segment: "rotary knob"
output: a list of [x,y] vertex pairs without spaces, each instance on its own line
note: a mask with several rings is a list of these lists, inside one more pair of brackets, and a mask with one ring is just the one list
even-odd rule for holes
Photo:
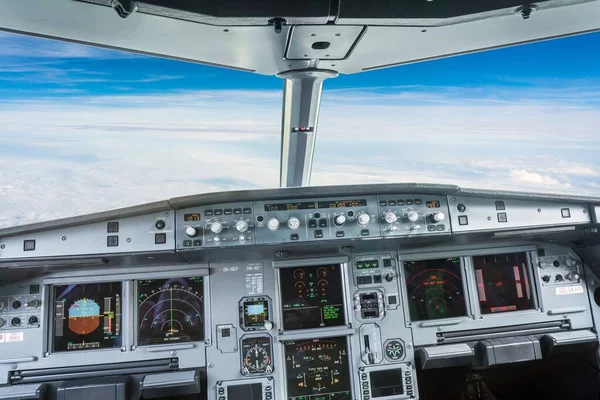
[[269,331],[273,329],[273,323],[271,321],[267,320],[264,323],[264,328]]
[[215,221],[211,223],[211,227],[210,228],[212,233],[216,234],[220,233],[223,229],[223,225],[222,223],[218,221]]
[[444,213],[440,212],[436,212],[438,213],[432,213],[430,217],[432,222],[434,223],[438,223],[444,220],[445,218],[445,217]]
[[573,259],[568,259],[567,258],[566,263],[567,266],[572,268],[577,266],[577,261]]
[[280,222],[275,218],[272,218],[268,220],[267,225],[268,229],[272,231],[276,231],[279,227],[280,226]]
[[396,213],[392,211],[386,211],[384,215],[384,219],[387,223],[391,224],[396,222],[398,218],[397,217]]
[[295,230],[299,228],[300,226],[300,220],[296,217],[290,217],[287,222],[287,225],[290,229]]
[[235,227],[238,232],[246,232],[249,226],[247,221],[245,220],[239,220],[235,222]]
[[26,306],[32,308],[36,308],[40,306],[40,300],[36,299],[32,299],[26,303]]
[[334,219],[334,224],[337,226],[343,226],[346,221],[346,217],[343,215],[337,215]]
[[188,226],[185,231],[186,235],[190,237],[195,237],[198,233],[198,231],[196,227]]
[[579,274],[574,272],[572,272],[566,275],[566,279],[573,281],[578,281],[580,278]]
[[357,221],[359,225],[364,226],[368,225],[368,222],[369,224],[371,218],[368,214],[364,212],[360,212],[357,217]]
[[418,220],[419,216],[417,212],[415,211],[411,211],[406,214],[406,218],[410,221],[412,222],[416,222]]

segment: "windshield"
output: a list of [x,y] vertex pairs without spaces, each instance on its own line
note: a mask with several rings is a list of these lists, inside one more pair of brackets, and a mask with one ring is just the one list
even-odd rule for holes
[[[279,183],[282,83],[278,78],[0,32],[0,227],[77,215],[185,195],[224,190],[277,187]],[[590,195],[600,195],[599,135],[600,117],[600,55],[597,51],[600,35],[596,33],[329,79],[325,80],[311,185],[393,182],[422,182],[456,184],[465,187]]]

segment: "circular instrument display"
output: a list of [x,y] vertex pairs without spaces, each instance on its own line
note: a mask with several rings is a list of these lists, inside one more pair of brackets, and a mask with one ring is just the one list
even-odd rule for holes
[[463,293],[463,285],[461,275],[460,258],[448,258],[444,259],[425,260],[405,262],[404,266],[406,275],[406,285],[411,321],[419,321],[466,316],[466,305]]
[[400,340],[391,340],[386,343],[385,348],[385,354],[388,359],[392,361],[396,361],[401,359],[404,354],[404,348]]
[[204,290],[203,277],[194,277],[192,278],[182,278],[151,280],[141,280],[137,282],[138,296],[138,345],[148,345],[169,342],[194,341],[204,341]]
[[271,348],[271,340],[268,336],[260,337],[242,338],[242,375],[256,374],[260,374],[264,373],[269,374],[273,371]]

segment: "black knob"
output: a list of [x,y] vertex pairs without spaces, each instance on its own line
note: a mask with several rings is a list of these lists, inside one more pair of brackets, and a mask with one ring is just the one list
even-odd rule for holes
[[18,317],[14,317],[13,319],[12,317],[11,324],[13,326],[19,326],[21,323],[21,319]]
[[561,264],[560,263],[558,260],[555,260],[553,263],[554,267],[556,267],[556,268],[560,267]]
[[166,225],[165,221],[163,220],[159,220],[155,223],[155,227],[160,230],[164,229]]
[[544,275],[542,278],[542,280],[546,283],[548,283],[549,282],[551,277],[548,275]]
[[38,317],[36,316],[31,316],[28,321],[29,324],[32,325],[37,325],[39,321]]
[[463,204],[458,204],[457,206],[457,210],[462,213],[463,212],[466,210],[466,206]]
[[558,274],[555,276],[555,280],[558,282],[563,281],[563,279],[562,275]]
[[21,308],[22,304],[19,300],[15,300],[14,302],[13,300],[12,307],[13,309],[17,309]]
[[385,277],[385,279],[387,282],[391,282],[393,279],[393,274],[389,273],[391,274],[387,274]]

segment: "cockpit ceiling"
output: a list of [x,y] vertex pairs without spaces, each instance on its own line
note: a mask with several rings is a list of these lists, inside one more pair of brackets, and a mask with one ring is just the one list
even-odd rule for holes
[[[125,18],[120,18],[107,0],[21,0],[3,2],[0,17],[0,30],[15,32],[243,70],[269,75],[306,68],[320,68],[347,74],[391,66],[600,30],[600,1],[562,0],[547,0],[528,5],[516,0],[493,0],[484,2],[473,0],[435,0],[369,1],[351,0],[331,1],[273,1],[251,2],[236,0],[193,1],[189,0],[144,0],[138,3],[138,10]],[[329,48],[313,47],[313,42],[329,42]],[[290,48],[305,57],[288,57]],[[282,21],[281,29],[275,29],[273,19]],[[126,4],[130,0],[118,0]]]

